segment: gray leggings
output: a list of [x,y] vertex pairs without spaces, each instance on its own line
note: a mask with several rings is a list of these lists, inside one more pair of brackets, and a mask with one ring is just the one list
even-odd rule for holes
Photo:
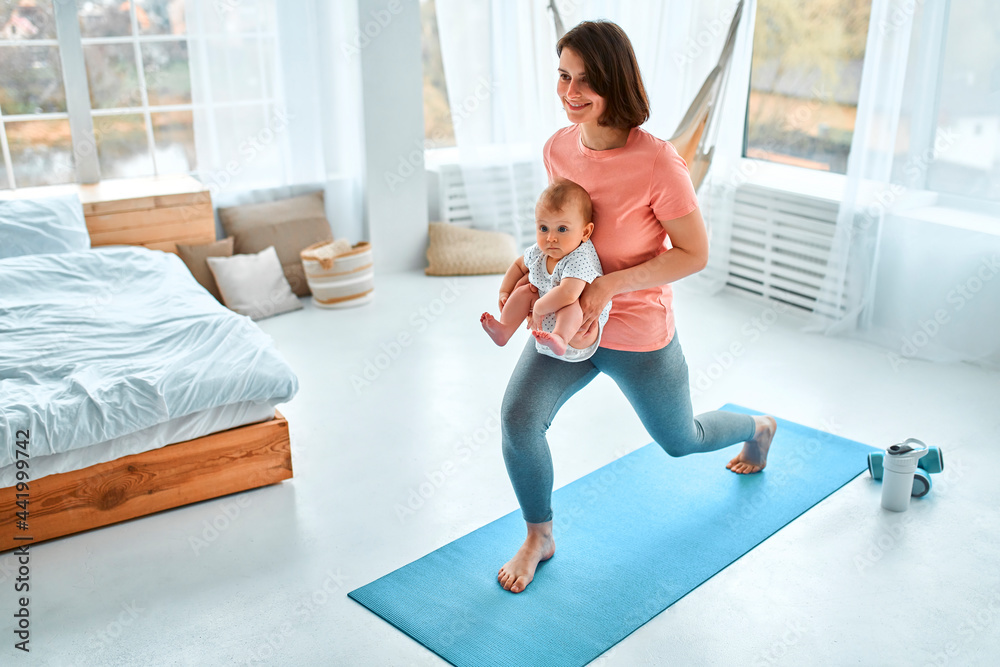
[[719,411],[693,416],[687,366],[676,332],[670,343],[660,350],[645,352],[620,351],[601,348],[588,360],[574,363],[556,359],[537,353],[534,338],[528,340],[507,387],[502,406],[502,442],[505,464],[525,520],[531,524],[552,521],[551,498],[553,482],[552,459],[545,435],[555,415],[564,402],[603,371],[614,380],[634,409],[647,431],[671,457],[717,450],[752,438],[756,428],[753,418],[748,415]]

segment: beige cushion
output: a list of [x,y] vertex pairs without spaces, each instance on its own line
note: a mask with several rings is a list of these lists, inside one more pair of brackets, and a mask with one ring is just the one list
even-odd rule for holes
[[197,281],[218,300],[222,302],[222,298],[213,275],[206,261],[206,257],[228,257],[233,255],[234,240],[231,236],[222,240],[207,244],[195,245],[185,245],[177,244],[177,252]]
[[270,246],[274,247],[285,275],[294,293],[300,296],[308,296],[310,292],[303,271],[299,255],[300,251],[317,242],[333,240],[333,235],[325,213],[323,191],[318,191],[310,194],[269,202],[243,205],[219,209],[220,221],[227,235],[234,237],[234,254],[256,253]]
[[431,222],[429,226],[429,246],[427,250],[428,266],[425,270],[426,275],[441,276],[459,275],[504,274],[519,254],[513,236],[504,233],[470,229],[441,222]]
[[283,272],[274,247],[269,247],[259,253],[234,255],[230,257],[210,257],[206,259],[220,290],[225,305],[235,311],[256,320],[302,308],[302,304],[292,292]]

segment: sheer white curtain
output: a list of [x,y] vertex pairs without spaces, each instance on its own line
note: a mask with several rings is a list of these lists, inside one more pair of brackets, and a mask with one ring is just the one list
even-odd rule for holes
[[[752,176],[753,164],[743,159],[744,132],[749,89],[751,59],[757,0],[745,0],[736,33],[733,53],[712,127],[705,131],[715,131],[714,151],[709,171],[698,193],[700,208],[708,229],[710,244],[709,262],[704,270],[681,281],[682,288],[692,287],[702,292],[716,293],[724,287],[728,278],[734,204],[736,189]],[[713,3],[704,3],[693,20],[687,40],[687,50],[681,53],[680,58],[698,57],[694,80],[688,85],[696,85],[717,62],[738,2],[718,0]]]
[[305,189],[324,188],[327,212],[335,236],[358,240],[367,237],[363,227],[360,65],[356,50],[340,48],[356,43],[357,3],[352,0],[334,3],[315,0],[279,4],[276,0],[245,0],[238,2],[187,0],[186,13],[198,177],[209,187],[214,205],[221,206],[293,195]]
[[436,0],[436,10],[443,63],[462,175],[475,227],[509,232],[524,245],[534,240],[523,232],[532,225],[535,196],[547,185],[541,157],[543,142],[559,127],[561,110],[555,92],[557,63],[554,31],[544,2],[500,2],[488,0]]
[[896,0],[873,0],[856,122],[834,242],[812,329],[862,338],[886,346],[888,365],[895,369],[912,359],[965,360],[1000,366],[1000,264],[1000,214],[1000,110],[996,104],[1000,49],[987,26],[1000,25],[1000,6],[989,2],[915,3]]
[[[547,0],[508,2],[501,0],[437,0],[436,7],[443,60],[460,161],[475,225],[519,234],[522,245],[534,241],[524,230],[530,230],[535,198],[547,183],[540,151],[546,139],[567,121],[556,94],[558,57],[555,52],[556,34]],[[584,20],[608,19],[619,24],[632,41],[650,100],[652,114],[644,129],[664,139],[669,138],[718,58],[737,0],[710,0],[666,3],[650,0],[573,0],[555,2],[567,30]]]

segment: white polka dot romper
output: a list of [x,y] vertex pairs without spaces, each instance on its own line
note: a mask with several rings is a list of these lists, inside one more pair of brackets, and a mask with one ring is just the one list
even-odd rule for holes
[[[538,298],[542,297],[567,277],[581,279],[591,284],[595,278],[603,275],[602,267],[593,243],[588,239],[576,249],[558,261],[551,274],[547,271],[546,256],[536,244],[532,244],[524,253],[524,261],[529,273],[529,282],[538,288]],[[536,348],[538,352],[566,361],[577,362],[590,358],[598,348],[603,330],[611,309],[610,301],[599,316],[599,330],[598,337],[592,345],[583,350],[568,346],[564,356],[555,355],[549,348],[536,341]],[[542,320],[542,330],[552,333],[556,323],[555,313],[550,313]]]

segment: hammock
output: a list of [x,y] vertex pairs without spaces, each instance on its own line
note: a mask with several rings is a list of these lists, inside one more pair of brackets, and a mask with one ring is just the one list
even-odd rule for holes
[[[717,63],[704,82],[674,133],[669,140],[687,163],[695,190],[701,186],[711,164],[718,132],[718,111],[721,104],[736,38],[736,32],[741,18],[744,2],[740,0],[736,7],[727,38]],[[566,32],[554,0],[550,0],[548,8],[552,11],[557,41]]]

